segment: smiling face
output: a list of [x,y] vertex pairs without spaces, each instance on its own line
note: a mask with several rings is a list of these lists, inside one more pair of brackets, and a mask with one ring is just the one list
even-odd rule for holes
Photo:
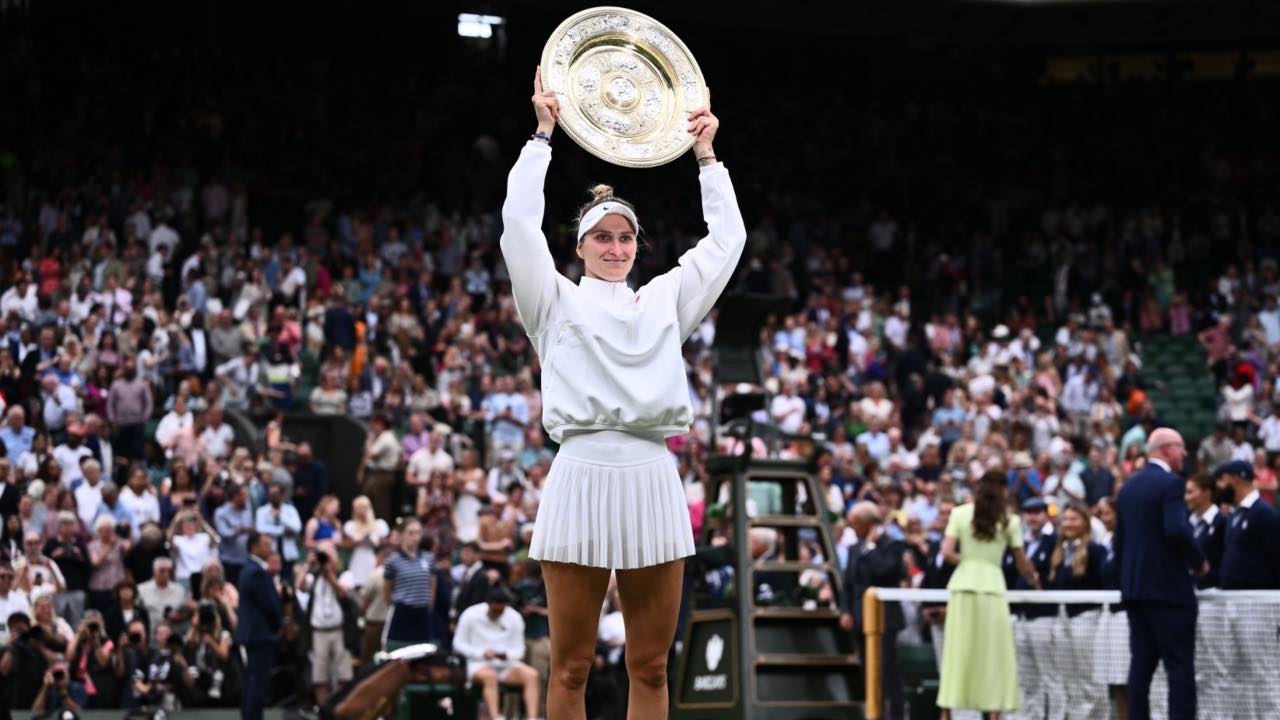
[[633,266],[636,254],[637,242],[635,230],[625,217],[615,214],[608,214],[584,235],[577,249],[578,256],[584,261],[586,276],[610,282],[620,282],[624,280]]

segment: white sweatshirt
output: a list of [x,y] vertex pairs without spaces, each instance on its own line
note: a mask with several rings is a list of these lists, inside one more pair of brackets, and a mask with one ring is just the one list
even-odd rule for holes
[[727,169],[719,163],[700,168],[703,206],[709,234],[679,258],[678,266],[633,292],[624,282],[613,283],[585,277],[576,285],[558,272],[541,229],[545,205],[542,189],[552,150],[546,144],[529,141],[509,175],[508,193],[502,214],[504,225],[501,246],[511,279],[516,307],[542,365],[543,424],[557,443],[568,434],[609,429],[658,439],[688,432],[694,418],[680,345],[695,331],[732,277],[746,241],[746,231]]
[[484,662],[484,651],[491,650],[506,653],[507,663],[523,659],[525,649],[525,623],[520,613],[510,606],[506,606],[496,622],[489,617],[489,603],[481,602],[466,608],[459,616],[453,640],[453,649],[467,658],[469,662]]

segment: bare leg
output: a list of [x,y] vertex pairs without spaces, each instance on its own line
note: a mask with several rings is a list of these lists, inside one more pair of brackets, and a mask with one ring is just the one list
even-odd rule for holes
[[376,709],[380,712],[389,705],[393,708],[396,699],[400,692],[411,680],[412,676],[407,664],[400,661],[393,661],[387,663],[355,687],[352,691],[335,709],[335,717],[339,720],[354,720],[368,716],[369,712]]
[[625,627],[641,629],[641,632],[627,632],[625,656],[630,683],[627,720],[646,720],[668,717],[667,657],[675,632],[681,596],[684,563],[681,559],[654,566],[617,572],[617,583]]
[[540,677],[537,671],[531,667],[518,667],[509,671],[504,682],[521,687],[525,711],[525,719],[539,718],[538,714],[540,685]]
[[555,562],[542,562],[543,577],[547,593],[551,650],[551,666],[547,695],[547,717],[559,720],[586,720],[585,687],[594,658],[599,616],[610,577],[609,569]]
[[482,689],[483,700],[490,718],[496,718],[500,716],[499,687],[497,673],[491,667],[483,667],[474,674],[472,681],[472,685],[480,685]]

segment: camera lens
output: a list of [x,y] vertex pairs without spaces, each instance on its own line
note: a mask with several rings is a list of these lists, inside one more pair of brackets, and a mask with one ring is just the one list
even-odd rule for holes
[[53,679],[57,682],[62,682],[66,677],[66,672],[62,669],[53,671]]
[[137,645],[142,645],[144,641],[144,638],[142,634],[137,632],[131,632],[129,635],[129,640],[132,644]]
[[87,628],[90,632],[95,633],[100,632],[100,624],[96,622],[88,623]]

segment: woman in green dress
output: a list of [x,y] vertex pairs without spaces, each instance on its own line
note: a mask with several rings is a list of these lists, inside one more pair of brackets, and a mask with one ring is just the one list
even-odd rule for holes
[[945,561],[958,565],[948,585],[950,595],[946,610],[942,670],[938,701],[944,720],[949,718],[951,709],[975,709],[986,712],[989,718],[996,718],[1000,712],[1017,710],[1019,706],[1017,670],[1010,612],[1006,597],[1002,561],[1006,548],[1012,549],[1018,570],[1032,587],[1040,589],[1039,577],[1024,553],[1021,524],[1017,515],[1008,513],[1005,475],[993,470],[982,477],[973,502],[955,508],[949,518],[942,550]]

